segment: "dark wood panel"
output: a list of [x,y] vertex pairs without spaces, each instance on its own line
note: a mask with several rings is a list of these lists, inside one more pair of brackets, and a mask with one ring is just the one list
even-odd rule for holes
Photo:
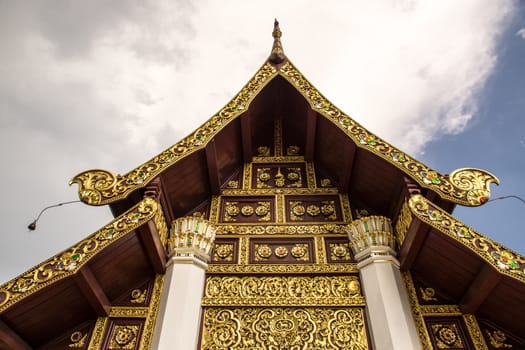
[[70,329],[87,320],[96,318],[95,313],[74,282],[72,278],[68,278],[53,285],[53,288],[47,288],[29,297],[22,302],[17,304],[16,308],[8,310],[2,315],[7,324],[17,326],[13,329],[32,346],[35,347],[42,345],[57,337],[65,330]]
[[147,257],[144,252],[142,245],[135,233],[126,237],[114,243],[116,245],[98,255],[90,264],[91,269],[111,302],[125,292],[132,286],[138,285],[155,274]]

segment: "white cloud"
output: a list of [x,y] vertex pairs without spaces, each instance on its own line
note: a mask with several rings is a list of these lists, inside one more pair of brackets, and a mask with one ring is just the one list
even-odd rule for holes
[[[312,83],[335,104],[370,129],[406,151],[421,155],[427,142],[448,133],[459,134],[476,114],[477,95],[497,61],[496,43],[512,8],[512,2],[477,1],[439,1],[349,2],[287,1],[248,2],[239,0],[218,2],[160,1],[141,2],[113,1],[34,3],[17,2],[0,6],[0,158],[16,165],[11,177],[12,185],[3,193],[6,198],[20,197],[20,203],[31,203],[15,209],[5,200],[0,209],[11,217],[1,223],[1,231],[23,237],[26,221],[43,206],[76,196],[65,184],[78,171],[98,167],[123,173],[145,161],[190,132],[223,106],[248,80],[269,54],[273,17],[280,19],[285,52]],[[24,269],[88,233],[88,226],[79,224],[78,218],[66,226],[57,223],[41,228],[33,243],[40,251]],[[18,258],[11,247],[21,242],[0,246],[1,261]],[[89,218],[91,225],[100,225],[108,218],[102,214],[98,219]],[[94,209],[82,207],[81,218]]]
[[525,39],[525,28],[523,28],[519,30],[516,33],[516,35],[520,36],[521,38]]

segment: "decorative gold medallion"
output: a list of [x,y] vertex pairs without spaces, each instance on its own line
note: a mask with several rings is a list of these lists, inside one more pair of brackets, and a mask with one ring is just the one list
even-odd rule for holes
[[265,182],[271,179],[271,176],[269,172],[267,171],[262,171],[259,175],[259,180],[260,180],[264,182]]
[[347,248],[341,245],[337,245],[332,248],[332,251],[333,255],[339,258],[344,258],[348,253],[348,252]]
[[305,214],[306,210],[304,206],[299,204],[296,204],[292,209],[293,214],[298,215],[296,216],[301,216]]
[[259,245],[256,250],[258,255],[262,258],[266,259],[268,258],[272,255],[272,251],[270,247],[267,245]]
[[298,173],[296,172],[289,172],[287,175],[288,180],[293,181],[297,181],[300,177]]
[[238,206],[237,207],[237,202],[227,202],[226,205],[226,213],[230,216],[236,216],[239,214],[240,210]]
[[293,145],[288,147],[287,148],[287,155],[290,156],[298,155],[301,147]]
[[328,216],[332,215],[335,211],[335,207],[331,201],[330,202],[326,201],[327,202],[323,202],[323,204],[321,207],[321,211],[323,215]]
[[283,258],[287,256],[288,254],[288,250],[287,248],[283,246],[278,246],[280,247],[275,248],[275,255],[280,258]]
[[312,204],[307,207],[306,212],[311,216],[316,216],[320,214],[320,210],[319,206],[315,205]]
[[257,216],[263,216],[267,214],[269,210],[267,206],[263,205],[260,205],[256,207],[255,212]]
[[230,244],[223,244],[216,246],[215,251],[217,257],[221,259],[225,259],[229,257],[233,252],[232,245]]
[[295,245],[291,250],[291,255],[297,259],[305,256],[307,251],[305,247],[297,245]]
[[244,216],[249,216],[253,215],[254,211],[253,207],[249,205],[246,205],[241,208],[241,214]]

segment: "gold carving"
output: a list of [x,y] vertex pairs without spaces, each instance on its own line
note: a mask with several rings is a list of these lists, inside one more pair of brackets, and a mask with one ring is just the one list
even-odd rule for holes
[[104,335],[107,324],[109,319],[106,317],[98,317],[94,327],[88,349],[102,349],[102,344],[104,340]]
[[482,334],[478,324],[475,316],[471,314],[466,314],[462,316],[466,326],[469,333],[475,349],[480,350],[489,350],[489,349]]
[[228,180],[227,187],[230,188],[237,189],[239,186],[239,181],[237,180],[230,180],[229,182]]
[[75,273],[96,254],[113,242],[126,235],[153,218],[157,213],[159,206],[155,200],[149,197],[147,197],[104,227],[64,252],[48,260],[36,267],[8,282],[0,286],[0,312],[4,311],[16,302],[45,287]]
[[489,339],[491,346],[498,349],[501,348],[512,348],[513,346],[504,342],[507,340],[505,333],[499,330],[494,330],[492,333],[488,330],[486,330],[486,333]]
[[130,302],[133,303],[144,303],[146,299],[147,291],[147,289],[146,289],[142,291],[139,289],[134,289],[131,293],[131,298]]
[[288,147],[287,148],[287,155],[290,156],[294,156],[299,155],[300,149],[300,147],[298,146],[293,145]]
[[110,348],[127,349],[134,349],[136,345],[137,337],[139,329],[139,326],[133,325],[115,325],[113,330],[113,334],[110,341]]
[[261,146],[257,147],[258,156],[261,157],[269,157],[270,155],[270,148],[267,146]]
[[288,254],[288,248],[287,248],[283,246],[280,246],[275,248],[275,255],[279,258],[283,258],[287,256]]
[[[243,190],[248,190],[251,188],[252,184],[252,164],[250,163],[246,163],[244,164],[243,175],[243,187],[242,185]],[[222,192],[226,192],[226,190]]]
[[429,287],[425,288],[419,287],[421,297],[423,300],[428,302],[433,301],[437,301],[437,298],[435,298],[435,291],[434,289]]
[[263,168],[257,168],[256,187],[257,189],[266,188],[271,188],[271,186],[267,183],[271,178],[271,168],[267,167]]
[[306,164],[307,180],[308,184],[308,188],[312,191],[316,189],[316,180],[314,164],[311,162],[307,162]]
[[250,205],[244,205],[241,209],[241,214],[244,216],[249,216],[253,215],[254,211],[253,207]]
[[339,305],[343,306],[354,305],[366,305],[360,290],[360,284],[357,276],[348,276],[263,276],[259,277],[247,276],[240,277],[234,276],[209,276],[206,282],[205,295],[202,302],[203,306],[219,306],[223,305],[250,306],[279,305],[286,306],[314,305],[321,306]]
[[305,98],[313,109],[339,127],[358,147],[363,148],[382,158],[402,171],[416,181],[423,187],[431,189],[443,198],[462,205],[473,206],[482,204],[488,200],[490,195],[490,183],[499,184],[499,180],[493,175],[483,170],[477,169],[459,169],[448,175],[440,175],[422,163],[408,156],[368,131],[332,104],[316,90],[290,62],[286,62],[280,69],[278,73],[290,82]]
[[309,259],[309,251],[308,246],[310,246],[306,243],[298,243],[293,246],[290,251],[292,256],[297,260],[304,261],[308,261]]
[[80,331],[76,331],[71,334],[70,339],[71,343],[67,347],[74,348],[81,348],[85,346],[88,333],[84,334]]
[[399,247],[401,247],[405,238],[407,232],[412,222],[412,215],[407,201],[405,201],[402,206],[395,226],[396,241]]
[[417,332],[422,345],[423,349],[433,349],[432,343],[421,311],[415,287],[411,276],[409,272],[404,272],[403,277],[408,295],[412,310]]
[[110,313],[110,317],[117,318],[146,318],[150,309],[147,307],[117,307],[113,306],[111,309]]
[[255,256],[255,261],[261,261],[266,260],[271,257],[272,253],[272,249],[266,244],[255,244],[255,250],[257,254]]
[[[231,235],[297,235],[302,234],[311,235],[340,234],[345,237],[347,237],[346,231],[347,225],[335,224],[305,224],[303,225],[234,225],[216,225],[217,231],[217,235],[224,235],[222,236]],[[277,208],[281,204],[277,201]]]
[[316,259],[317,263],[324,264],[327,262],[325,250],[325,246],[323,237],[318,236],[314,238],[314,245],[316,253]]
[[352,260],[349,243],[329,243],[330,257],[331,260],[340,261],[348,261]]
[[320,183],[321,187],[331,187],[332,185],[331,180],[327,178],[322,178],[324,179],[321,179]]
[[281,171],[281,169],[279,166],[278,169],[277,173],[274,178],[274,182],[276,187],[284,187],[285,185],[285,180],[284,176]]
[[213,223],[218,223],[219,219],[220,207],[220,197],[218,196],[212,196],[211,199],[210,210],[210,214],[209,221]]
[[468,249],[475,253],[494,267],[501,273],[521,281],[525,283],[525,258],[506,249],[506,248],[481,234],[459,221],[446,212],[418,194],[409,198],[409,206],[411,211],[417,218],[435,228],[440,232],[463,244]]
[[310,195],[314,194],[327,195],[331,195],[338,194],[338,189],[334,187],[335,188],[291,188],[283,187],[281,188],[268,188],[246,189],[226,189],[222,190],[222,195],[233,196],[250,196],[283,194],[288,195]]
[[157,317],[161,298],[164,280],[164,275],[157,275],[154,284],[148,313],[145,324],[143,332],[141,338],[139,349],[150,349]]
[[260,201],[261,202],[257,202],[257,206],[255,210],[256,215],[259,217],[257,221],[270,221],[271,219],[271,212],[270,210],[271,206],[270,202],[266,202]]
[[458,332],[457,326],[454,324],[432,324],[431,327],[436,343],[439,349],[464,349],[463,343]]
[[323,308],[274,308],[235,308],[231,309],[205,308],[204,315],[204,327],[202,335],[201,345],[203,350],[218,349],[233,349],[246,350],[257,349],[266,350],[289,349],[348,349],[363,350],[368,349],[362,308],[345,308],[341,309]]
[[219,244],[215,246],[214,251],[214,261],[232,261],[233,259],[233,252],[234,248],[233,244]]
[[302,216],[305,214],[306,210],[301,201],[290,201],[289,205],[290,207],[290,218],[292,221],[296,221],[303,220]]
[[80,199],[91,205],[104,205],[126,197],[133,191],[146,185],[165,169],[174,164],[187,155],[204,148],[211,139],[226,125],[245,111],[258,93],[277,73],[277,69],[267,62],[257,71],[255,75],[248,83],[227,105],[189,136],[185,138],[155,157],[125,175],[116,175],[103,170],[89,170],[76,175],[69,183],[78,183],[78,191]]
[[[279,223],[284,223],[285,221],[285,204],[284,195],[280,194],[279,193],[276,197],[275,201],[276,205],[276,222]],[[268,227],[266,227],[262,230],[266,231]],[[277,226],[272,226],[275,227]],[[286,226],[281,226],[284,227]]]
[[425,316],[457,316],[461,315],[461,311],[458,305],[420,305],[419,308],[420,308],[420,312]]
[[255,264],[251,265],[213,264],[209,265],[207,273],[212,274],[276,274],[306,274],[321,273],[328,274],[351,273],[359,272],[355,263],[342,263],[340,264]]
[[225,202],[225,208],[224,221],[227,222],[234,221],[238,220],[234,217],[237,216],[240,212],[240,210],[238,206],[238,202],[227,202],[229,201]]
[[[243,237],[239,238],[240,253],[239,260],[239,264],[244,265],[248,264],[249,258],[249,238],[247,237]],[[210,265],[208,268],[208,272],[210,271],[210,267],[215,266],[217,265]]]

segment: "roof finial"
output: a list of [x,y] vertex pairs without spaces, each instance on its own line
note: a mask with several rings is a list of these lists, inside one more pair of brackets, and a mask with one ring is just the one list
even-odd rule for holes
[[279,22],[275,18],[274,25],[274,29],[272,35],[274,39],[274,40],[271,53],[269,60],[273,63],[275,64],[279,64],[283,62],[286,58],[282,46],[280,39],[282,33],[279,27]]

